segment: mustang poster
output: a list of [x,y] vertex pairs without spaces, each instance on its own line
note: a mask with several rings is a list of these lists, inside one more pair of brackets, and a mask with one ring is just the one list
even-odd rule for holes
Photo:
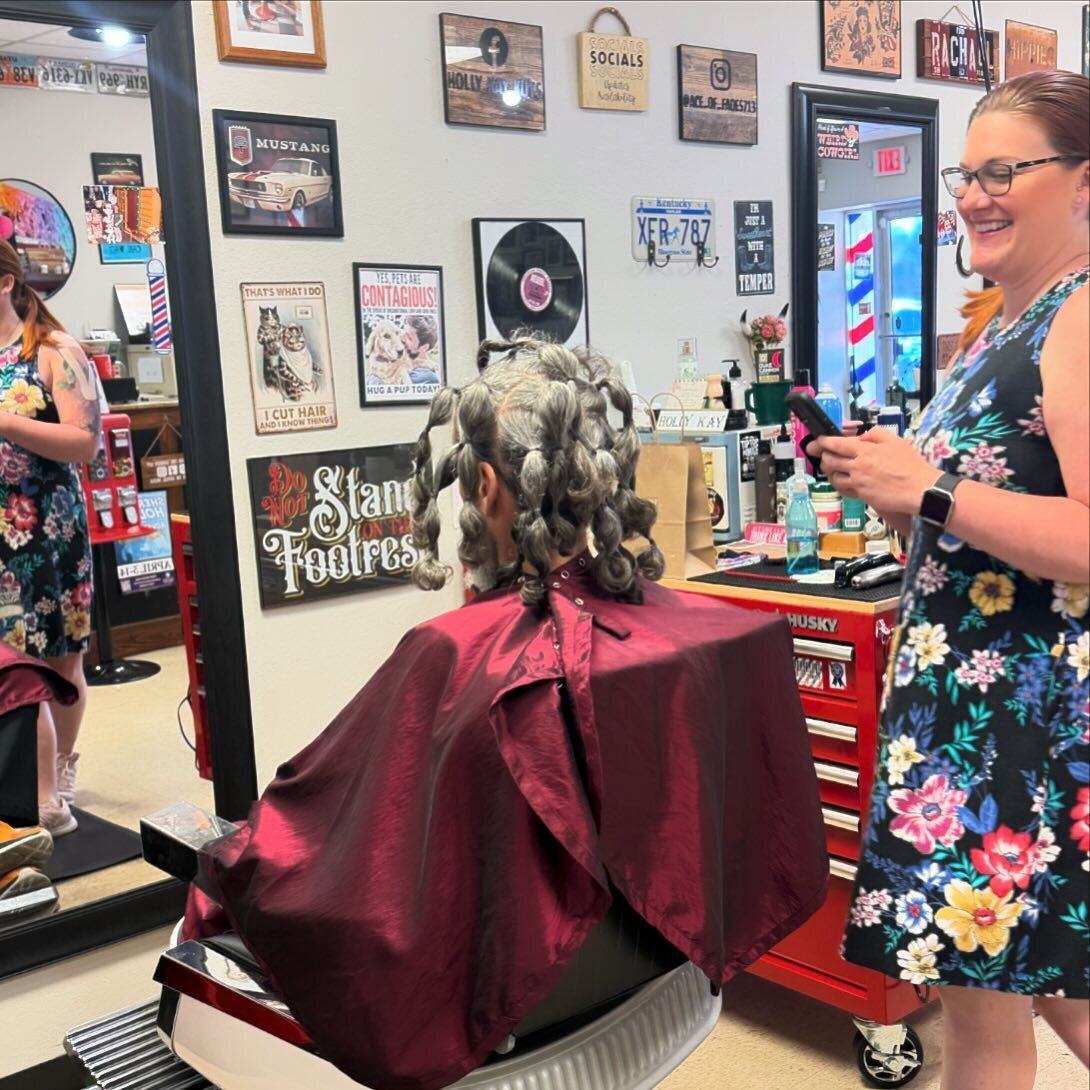
[[336,127],[333,120],[213,110],[222,227],[226,234],[246,234],[343,237]]
[[445,382],[445,355],[441,267],[355,264],[355,277],[361,405],[427,403]]
[[412,445],[401,444],[380,447],[300,454],[247,460],[258,568],[261,604],[264,609],[405,584],[419,555],[412,536],[411,512]]
[[337,423],[324,285],[320,283],[241,284],[257,434],[263,434],[333,428]]

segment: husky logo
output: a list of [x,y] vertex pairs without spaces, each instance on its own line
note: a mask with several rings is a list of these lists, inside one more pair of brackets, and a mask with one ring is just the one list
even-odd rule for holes
[[839,623],[838,619],[813,616],[794,613],[789,613],[785,615],[793,627],[808,631],[832,634],[837,632]]
[[253,160],[253,148],[251,131],[248,127],[239,125],[228,126],[228,138],[229,156],[232,162],[243,167],[249,165]]

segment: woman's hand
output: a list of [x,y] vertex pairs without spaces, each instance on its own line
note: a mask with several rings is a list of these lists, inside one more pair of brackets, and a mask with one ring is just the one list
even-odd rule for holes
[[808,454],[813,458],[820,458],[822,470],[840,495],[860,499],[880,512],[913,516],[918,513],[923,492],[934,485],[941,473],[926,461],[908,441],[894,436],[883,428],[873,428],[858,438],[840,437],[820,437],[808,445]]

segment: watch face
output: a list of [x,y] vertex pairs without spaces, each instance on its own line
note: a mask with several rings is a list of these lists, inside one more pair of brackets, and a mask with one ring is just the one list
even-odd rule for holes
[[952,494],[934,489],[928,489],[923,495],[919,514],[923,520],[941,528],[944,528],[953,504],[953,498]]

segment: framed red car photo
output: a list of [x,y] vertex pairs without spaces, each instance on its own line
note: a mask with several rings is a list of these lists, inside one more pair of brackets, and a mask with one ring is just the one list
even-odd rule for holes
[[334,120],[248,113],[217,109],[213,111],[222,227],[225,234],[292,235],[306,237],[343,237],[336,129]]

